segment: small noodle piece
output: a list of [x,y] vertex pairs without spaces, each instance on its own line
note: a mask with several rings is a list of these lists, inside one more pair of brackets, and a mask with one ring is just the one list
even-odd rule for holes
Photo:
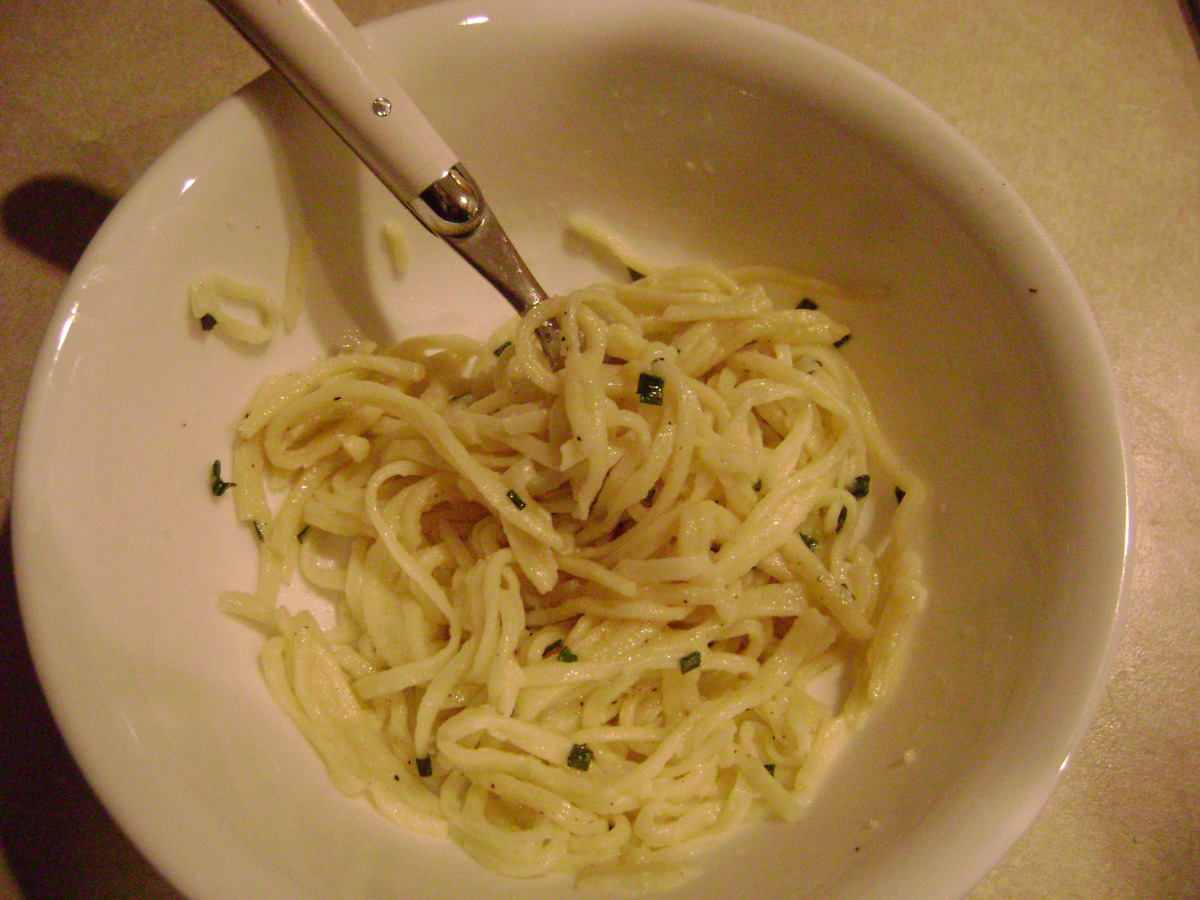
[[568,232],[583,241],[591,250],[610,257],[618,262],[632,273],[642,276],[650,273],[658,267],[642,257],[609,229],[590,217],[580,214],[575,214],[568,220]]
[[296,325],[305,300],[309,292],[309,281],[314,252],[312,238],[306,233],[302,233],[291,245],[288,256],[283,297],[280,307],[280,318],[284,333],[290,333]]
[[407,241],[403,225],[396,219],[387,219],[382,223],[381,230],[383,244],[390,265],[392,276],[398,280],[403,277],[408,268],[409,261]]
[[[582,885],[659,890],[687,876],[690,857],[759,818],[800,818],[835,751],[890,690],[926,593],[922,565],[927,490],[884,441],[858,380],[838,348],[848,331],[821,308],[832,289],[776,269],[721,270],[692,265],[641,272],[630,284],[600,284],[545,302],[566,336],[562,369],[543,366],[532,319],[513,319],[486,342],[428,337],[340,354],[303,374],[273,379],[258,392],[238,432],[233,459],[239,515],[261,532],[259,587],[225,594],[222,607],[268,631],[262,669],[278,702],[323,758],[335,783],[411,829],[447,833],[486,867],[513,877],[569,872]],[[278,591],[296,569],[332,600],[331,626],[279,604]],[[835,697],[817,691],[817,680],[848,686]]]
[[[240,282],[219,273],[212,273],[198,279],[189,287],[189,306],[192,314],[206,330],[213,330],[241,343],[252,345],[265,343],[275,335],[280,323],[280,311],[265,290]],[[240,308],[249,312],[252,318],[248,320],[232,313],[231,308]]]

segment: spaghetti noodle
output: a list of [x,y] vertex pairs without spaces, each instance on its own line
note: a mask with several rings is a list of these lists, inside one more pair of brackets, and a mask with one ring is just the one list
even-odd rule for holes
[[[239,517],[258,531],[261,551],[257,591],[223,594],[223,607],[268,628],[261,665],[273,696],[321,755],[340,790],[369,797],[382,812],[410,829],[449,834],[486,867],[514,877],[566,871],[599,885],[616,876],[659,887],[682,875],[692,855],[762,815],[797,819],[833,752],[893,681],[904,638],[924,599],[918,528],[926,490],[890,449],[840,348],[848,331],[824,311],[830,288],[777,270],[691,266],[649,273],[630,284],[602,284],[544,302],[484,343],[459,337],[409,339],[385,353],[366,347],[324,360],[307,372],[272,379],[259,390],[237,431],[232,478]],[[332,599],[330,621],[279,605],[278,590],[296,571]],[[566,347],[560,370],[549,368],[534,331],[549,316],[559,320]]]

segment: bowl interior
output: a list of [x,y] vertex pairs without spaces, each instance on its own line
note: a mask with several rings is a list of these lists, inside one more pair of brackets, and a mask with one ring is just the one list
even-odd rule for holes
[[[852,326],[851,353],[888,435],[933,485],[935,532],[929,553],[932,596],[899,691],[847,750],[801,824],[752,831],[703,860],[706,874],[679,897],[921,897],[963,894],[1035,816],[1094,709],[1112,651],[1124,574],[1127,509],[1124,460],[1110,376],[1097,335],[1076,286],[1031,216],[994,171],[924,107],[847,59],[798,36],[709,7],[644,1],[572,4],[499,1],[440,4],[374,24],[367,34],[479,182],[534,271],[553,293],[606,276],[605,265],[565,235],[567,217],[581,212],[607,224],[654,260],[783,265],[839,283],[855,296],[833,312]],[[203,494],[205,466],[226,454],[232,424],[254,384],[360,335],[380,340],[429,331],[488,332],[509,310],[472,271],[417,226],[277,80],[268,76],[224,104],[188,134],[119,207],[76,272],[39,364],[20,447],[15,538],[23,607],[38,667],[64,731],[101,796],[156,863],[193,897],[505,897],[514,887],[482,873],[446,843],[401,832],[330,786],[317,760],[266,696],[255,665],[258,637],[214,611],[216,591],[250,583],[255,562],[228,509]],[[301,231],[314,239],[316,275],[300,327],[258,354],[237,353],[190,330],[183,303],[191,279],[215,269],[280,292],[290,244]],[[405,227],[411,264],[401,279],[390,271],[380,226],[390,219]],[[562,884],[521,885],[524,897],[562,897]]]

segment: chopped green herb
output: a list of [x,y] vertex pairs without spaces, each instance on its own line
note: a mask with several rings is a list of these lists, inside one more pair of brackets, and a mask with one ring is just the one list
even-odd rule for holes
[[818,309],[817,303],[810,298],[806,297],[799,302],[796,308],[800,310],[814,310]]
[[252,524],[256,537],[260,542],[265,541],[265,533],[262,524],[255,520]]
[[500,345],[493,351],[494,355],[498,357],[502,355],[505,350],[512,345],[512,341],[506,341]]
[[210,478],[211,490],[214,496],[221,496],[230,488],[236,486],[236,483],[224,481],[221,475],[221,465],[220,460],[214,460],[211,469],[211,476]]
[[652,503],[656,493],[656,486],[652,486],[647,493],[643,501],[644,503],[648,504]]
[[311,526],[306,524],[296,535],[298,541],[303,542],[310,527]]
[[209,331],[215,327],[217,323],[216,317],[210,313],[205,313],[199,320],[202,330]]
[[770,775],[775,776],[776,765],[773,763],[765,763],[764,767]]
[[555,641],[546,647],[542,654],[543,658],[548,657],[563,647],[563,641],[560,639]]
[[801,532],[799,536],[810,551],[815,551],[818,543],[816,539],[805,533]]
[[635,282],[645,278],[645,274],[631,267],[627,266],[627,270],[630,280]]
[[584,744],[574,744],[570,750],[567,761],[567,766],[583,771],[587,771],[591,763],[593,756],[593,751]]
[[855,477],[854,481],[848,489],[852,496],[859,500],[866,497],[869,492],[870,482],[870,474],[863,474]]
[[432,775],[432,764],[430,756],[426,756],[415,759],[417,774],[421,777],[428,777]]
[[906,495],[906,492],[900,487],[895,487],[895,495],[897,503],[901,503]]
[[845,523],[847,515],[847,508],[843,506],[839,512],[836,524],[835,531],[840,533]]
[[638,379],[637,392],[642,403],[662,406],[663,400],[664,378],[648,373],[641,373]]
[[684,674],[698,668],[701,664],[701,652],[697,650],[689,653],[679,659],[679,664],[680,672]]
[[526,503],[515,490],[509,490],[506,495],[513,504],[519,511],[526,507]]
[[833,342],[833,348],[840,348],[844,345],[851,339],[851,335],[848,333],[841,338]]
[[572,663],[578,661],[578,656],[565,645],[563,645],[561,650],[557,656],[557,660],[566,663]]

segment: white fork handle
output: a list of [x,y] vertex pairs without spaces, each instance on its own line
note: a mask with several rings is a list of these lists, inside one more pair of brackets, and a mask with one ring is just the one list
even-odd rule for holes
[[209,0],[336,131],[379,178],[410,209],[421,193],[447,174],[458,163],[455,155],[381,62],[333,0]]

